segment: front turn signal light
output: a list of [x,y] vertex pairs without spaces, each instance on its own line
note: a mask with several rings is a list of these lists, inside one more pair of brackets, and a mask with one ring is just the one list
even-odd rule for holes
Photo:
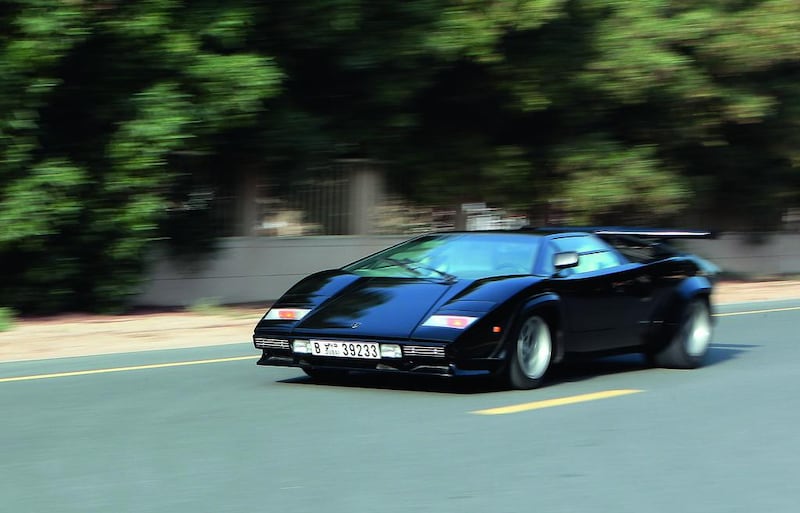
[[426,320],[421,326],[436,327],[442,327],[458,329],[464,329],[470,326],[478,317],[461,316],[451,315],[433,315]]
[[293,352],[298,353],[308,354],[312,353],[312,345],[310,340],[296,339],[291,344]]
[[280,320],[289,321],[293,320],[296,321],[301,319],[310,312],[310,309],[292,308],[273,308],[268,311],[264,317],[264,320]]
[[402,358],[402,350],[400,345],[394,344],[380,344],[380,353],[382,358]]

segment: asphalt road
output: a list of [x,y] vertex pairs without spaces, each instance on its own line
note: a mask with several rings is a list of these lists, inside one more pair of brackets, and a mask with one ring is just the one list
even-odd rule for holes
[[444,381],[355,378],[336,386],[312,384],[298,370],[255,367],[255,353],[248,343],[212,347],[0,364],[0,512],[287,512],[579,512],[797,512],[800,504],[800,343],[800,300],[775,303],[743,304],[722,308],[707,368],[691,371],[647,369],[635,355],[560,370],[546,389],[521,392],[487,390],[482,384],[454,384]]

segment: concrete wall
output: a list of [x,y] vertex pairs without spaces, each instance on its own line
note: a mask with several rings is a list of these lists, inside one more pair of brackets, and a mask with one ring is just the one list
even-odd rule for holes
[[731,232],[722,234],[715,240],[684,241],[683,247],[710,260],[727,272],[732,274],[755,278],[775,276],[800,274],[800,233],[771,233],[759,234]]
[[[323,236],[290,238],[276,237],[239,237],[224,239],[219,250],[212,260],[201,265],[188,266],[157,258],[140,295],[135,302],[141,305],[166,306],[187,306],[203,299],[213,299],[221,303],[237,303],[266,301],[276,299],[302,277],[319,270],[338,267],[403,240],[404,236]],[[707,258],[730,273],[755,277],[800,274],[800,234],[782,234],[768,235],[759,243],[754,243],[751,234],[728,233],[715,240],[688,241],[683,244],[689,250]]]
[[234,303],[257,302],[276,299],[301,278],[315,271],[338,267],[401,241],[406,237],[380,236],[361,237],[357,236],[319,236],[290,238],[278,237],[235,237],[223,239],[218,250],[210,261],[190,266],[157,257],[140,294],[134,302],[140,305],[163,306],[187,306],[203,299],[212,299],[221,303]]

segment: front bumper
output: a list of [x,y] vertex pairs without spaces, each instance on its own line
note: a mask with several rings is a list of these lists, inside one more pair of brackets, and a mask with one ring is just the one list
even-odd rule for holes
[[385,358],[378,360],[370,360],[314,356],[306,354],[295,354],[290,351],[274,350],[263,350],[262,355],[256,364],[264,366],[272,366],[293,367],[311,369],[333,369],[345,371],[386,373],[400,373],[451,377],[468,376],[477,376],[494,374],[500,371],[505,363],[503,359],[473,359],[465,361],[453,361],[447,358]]

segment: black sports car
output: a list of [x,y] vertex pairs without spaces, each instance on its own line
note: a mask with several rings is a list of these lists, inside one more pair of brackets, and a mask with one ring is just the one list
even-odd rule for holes
[[666,242],[674,238],[710,238],[709,232],[604,228],[534,228],[510,231],[436,233],[420,236],[337,269],[316,273],[300,281],[274,303],[254,329],[254,345],[263,352],[258,365],[301,367],[311,377],[330,378],[351,371],[398,372],[452,376],[496,375],[514,389],[538,388],[552,365],[574,356],[594,356],[641,352],[657,366],[692,369],[702,363],[712,335],[711,294],[716,266],[696,256],[679,252]]

